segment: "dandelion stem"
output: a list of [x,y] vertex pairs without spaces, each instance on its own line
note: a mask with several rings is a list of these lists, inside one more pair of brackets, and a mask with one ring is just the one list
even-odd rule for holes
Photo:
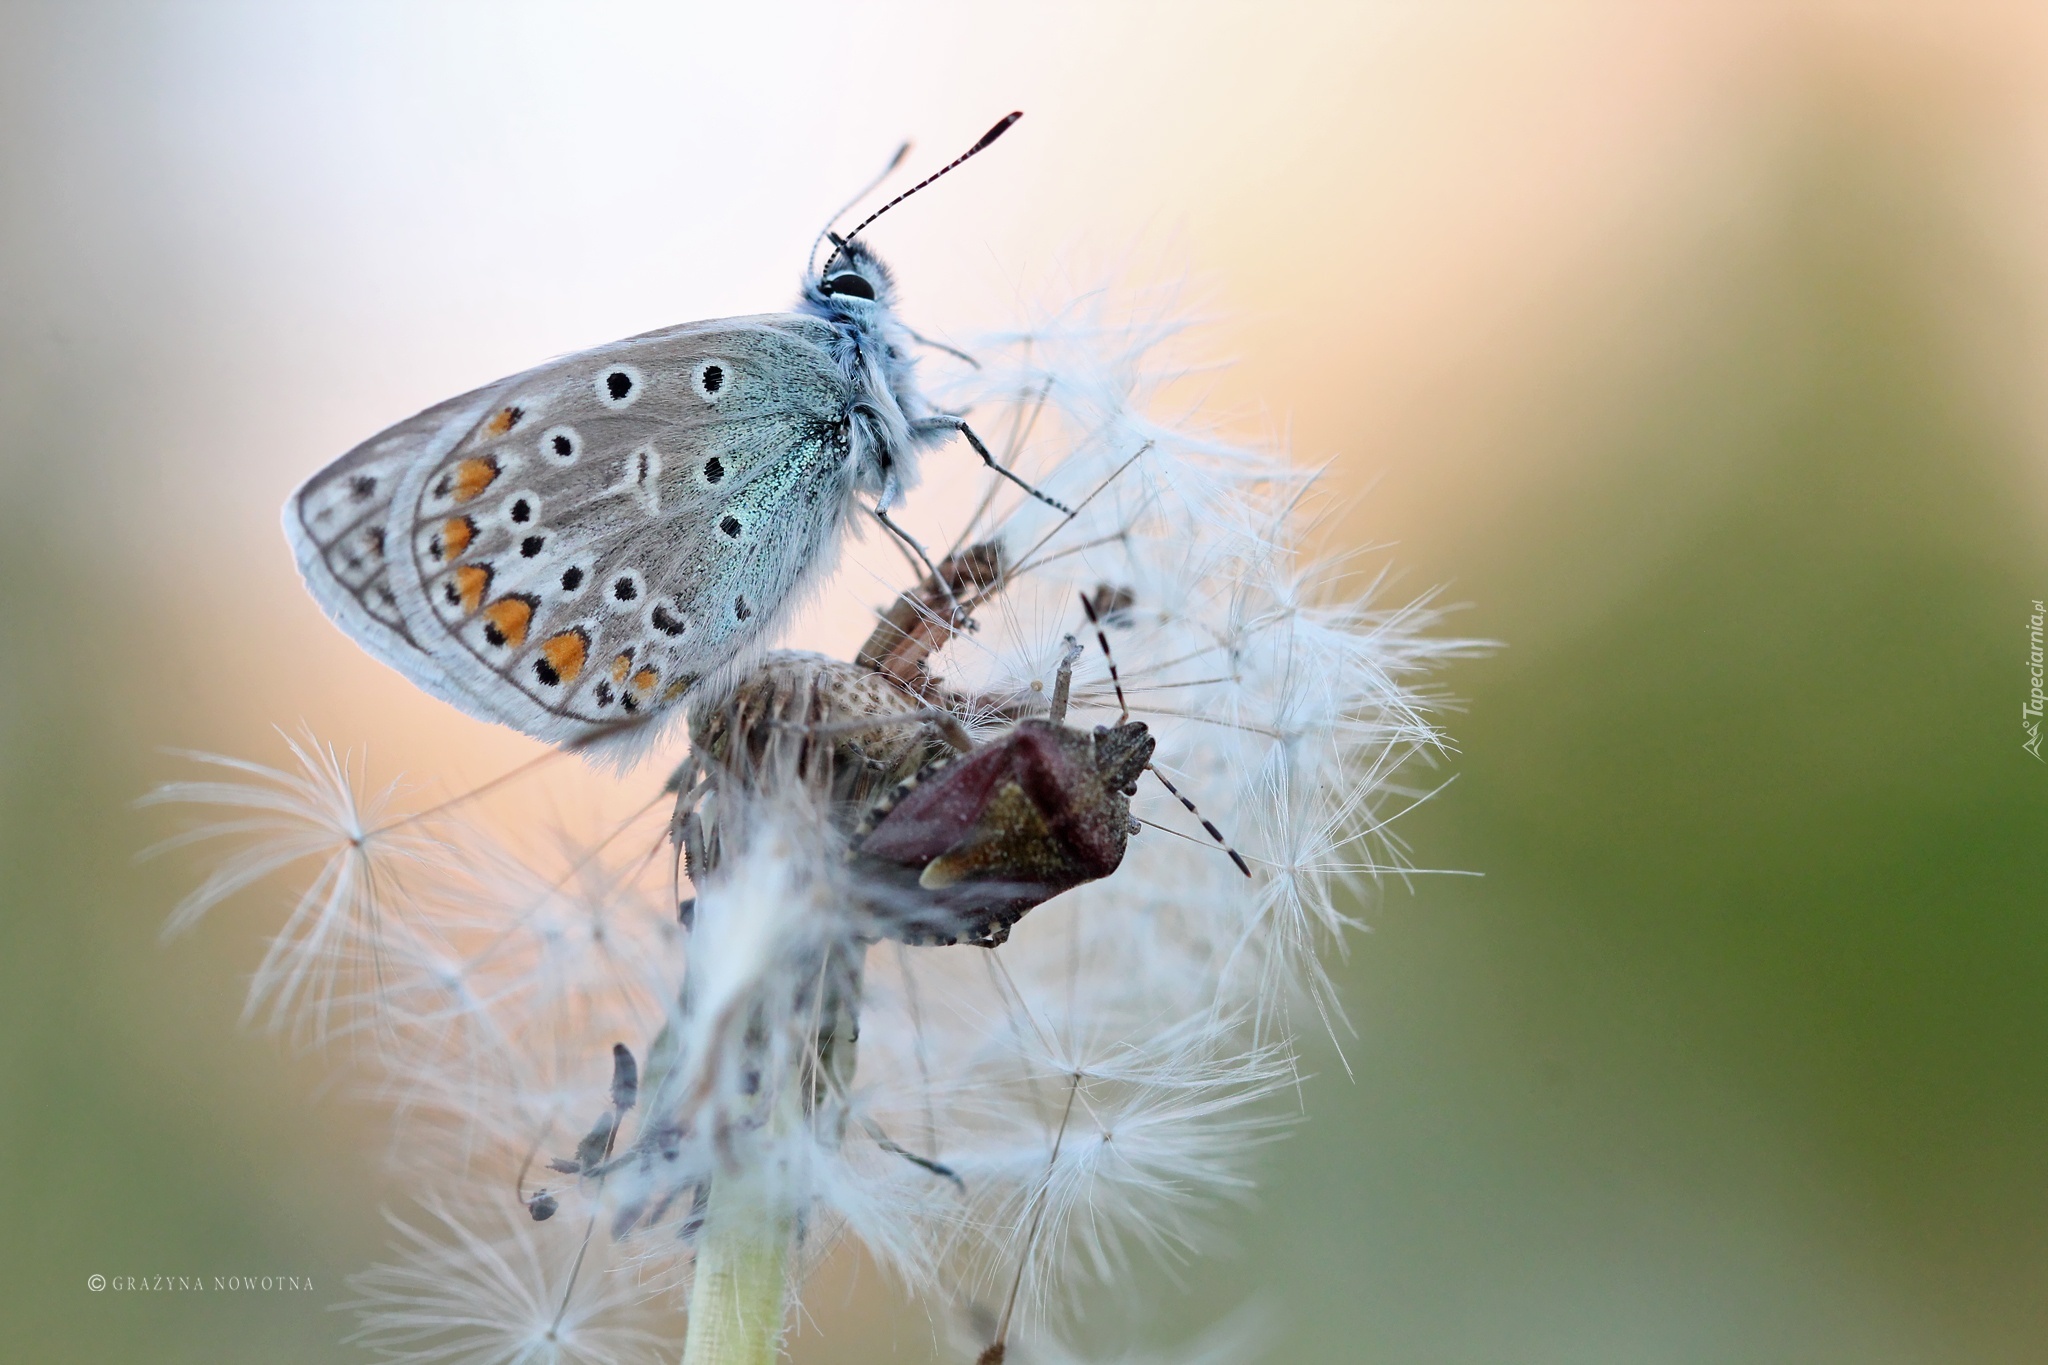
[[714,1181],[699,1242],[682,1365],[774,1365],[784,1322],[787,1264],[792,1225],[787,1216],[772,1209],[760,1188],[743,1177],[726,1176]]

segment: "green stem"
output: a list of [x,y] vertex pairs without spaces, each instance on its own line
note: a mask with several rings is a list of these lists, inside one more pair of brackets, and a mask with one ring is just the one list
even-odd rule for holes
[[775,1213],[751,1182],[729,1178],[714,1181],[700,1234],[682,1365],[775,1365],[783,1326],[792,1225],[788,1217]]

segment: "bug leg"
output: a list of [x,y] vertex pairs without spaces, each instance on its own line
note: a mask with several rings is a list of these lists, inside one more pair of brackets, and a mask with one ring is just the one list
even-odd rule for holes
[[1032,1193],[1030,1204],[1031,1214],[1015,1276],[988,1345],[977,1357],[977,1365],[1000,1365],[1006,1358],[1008,1333],[1026,1271],[1037,1250],[1039,1234],[1047,1206],[1051,1202],[1053,1177],[1082,1077],[1075,1071],[1058,1128],[1055,1132],[1044,1175]]
[[951,1183],[964,1195],[968,1191],[965,1182],[952,1168],[934,1159],[922,1156],[891,1140],[880,1126],[870,1119],[863,1118],[860,1123],[881,1150],[897,1156]]
[[[707,874],[702,821],[694,808],[680,818],[674,836],[680,848],[680,873],[691,881],[693,888]],[[682,899],[679,884],[671,889],[676,902],[678,922],[685,928],[693,928],[697,896]]]
[[1052,725],[1062,725],[1068,707],[1074,666],[1084,649],[1072,634],[1065,638],[1063,653],[1057,668],[1049,715]]
[[[953,553],[938,563],[938,574],[905,591],[880,615],[875,628],[856,656],[856,663],[886,674],[919,696],[925,694],[932,682],[927,666],[931,656],[963,630],[973,630],[972,608],[1000,587],[1005,567],[1000,543],[989,540]],[[958,612],[950,610],[947,603],[959,603]]]
[[676,800],[669,822],[668,838],[675,850],[671,871],[671,900],[676,904],[679,922],[690,928],[695,908],[695,896],[685,900],[680,895],[680,881],[687,875],[694,885],[706,872],[702,823],[696,809],[710,787],[708,774],[700,779],[702,768],[694,751],[684,759],[663,789],[675,792]]
[[941,708],[928,707],[894,714],[828,724],[784,722],[778,724],[816,738],[832,739],[850,735],[868,733],[892,724],[931,724],[949,746],[961,753],[972,752],[972,739],[953,712]]
[[963,418],[952,417],[931,419],[935,428],[950,428],[960,433],[989,468],[1014,483],[1034,498],[1061,512],[1073,515],[1072,509],[1042,492],[997,461],[986,445]]

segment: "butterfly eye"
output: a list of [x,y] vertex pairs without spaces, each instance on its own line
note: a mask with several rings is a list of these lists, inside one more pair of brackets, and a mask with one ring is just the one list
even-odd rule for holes
[[857,273],[845,272],[828,279],[821,288],[827,295],[840,295],[870,300],[876,297],[873,287],[869,281]]

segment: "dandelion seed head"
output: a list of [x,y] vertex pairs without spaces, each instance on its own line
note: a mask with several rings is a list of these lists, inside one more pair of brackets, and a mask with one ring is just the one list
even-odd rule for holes
[[[1118,315],[1100,292],[982,343],[942,391],[1026,477],[1074,509],[1066,514],[998,483],[957,541],[1000,569],[911,604],[887,657],[845,661],[784,649],[689,714],[693,746],[663,800],[601,840],[499,831],[457,806],[410,814],[331,747],[294,739],[289,769],[209,758],[230,780],[171,784],[151,799],[204,804],[227,814],[173,843],[220,837],[242,842],[172,916],[173,929],[295,863],[312,869],[252,987],[251,1008],[304,1036],[363,1040],[375,1094],[398,1115],[393,1157],[423,1186],[459,1193],[429,1206],[431,1228],[396,1222],[398,1261],[362,1277],[363,1341],[400,1360],[626,1360],[652,1340],[614,1323],[691,1282],[710,1189],[741,1189],[791,1235],[798,1270],[854,1239],[917,1294],[1005,1305],[1000,1319],[1054,1361],[1060,1311],[1080,1284],[1121,1281],[1138,1256],[1173,1264],[1207,1246],[1216,1212],[1252,1189],[1259,1151],[1298,1118],[1299,1035],[1344,1025],[1321,958],[1342,945],[1374,883],[1413,872],[1397,820],[1441,783],[1432,671],[1480,645],[1446,636],[1434,601],[1391,601],[1382,571],[1315,559],[1303,546],[1317,512],[1315,479],[1271,452],[1228,440],[1187,397],[1170,306]],[[1144,740],[1127,794],[1083,762],[1047,790],[1115,828],[1115,871],[1060,891],[1074,848],[1015,810],[947,786],[981,754],[1054,723],[1059,746]],[[920,786],[986,862],[917,858],[885,877],[865,840]],[[1036,887],[978,926],[962,917],[1020,849],[1041,860]],[[951,626],[964,596],[975,627]]]
[[458,1214],[438,1198],[424,1203],[426,1217],[413,1223],[391,1216],[393,1260],[350,1278],[359,1299],[342,1306],[359,1314],[360,1328],[348,1339],[389,1360],[430,1365],[636,1365],[673,1356],[673,1344],[651,1329],[651,1304],[639,1283],[602,1265],[577,1267],[577,1244],[512,1213]]

